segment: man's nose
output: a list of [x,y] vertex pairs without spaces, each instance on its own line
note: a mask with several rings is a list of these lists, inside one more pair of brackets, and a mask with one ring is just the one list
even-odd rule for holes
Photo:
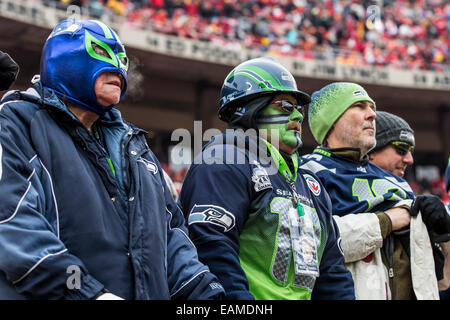
[[289,118],[290,121],[300,122],[301,123],[304,117],[303,118],[303,114],[296,109],[294,107],[294,109]]
[[414,162],[414,160],[411,152],[409,151],[403,158],[403,162],[408,165],[412,165]]
[[373,109],[369,106],[367,106],[366,119],[368,119],[372,121],[375,120],[376,116],[375,110]]

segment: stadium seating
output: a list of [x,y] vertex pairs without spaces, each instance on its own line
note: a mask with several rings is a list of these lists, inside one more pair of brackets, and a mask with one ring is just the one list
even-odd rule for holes
[[[322,1],[310,0],[106,0],[60,0],[59,3],[83,5],[90,8],[91,14],[97,18],[112,12],[125,17],[128,25],[136,28],[149,29],[162,33],[217,43],[225,47],[255,49],[280,55],[311,59],[335,60],[339,64],[383,66],[405,69],[415,69],[441,71],[449,71],[449,29],[450,2],[443,0],[384,0],[382,6],[377,5],[380,1],[328,0]],[[98,4],[104,4],[105,11],[99,11]]]

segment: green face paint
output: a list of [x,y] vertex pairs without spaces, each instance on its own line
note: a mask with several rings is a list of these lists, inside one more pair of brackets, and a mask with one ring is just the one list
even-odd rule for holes
[[278,133],[279,141],[279,145],[284,144],[288,146],[296,149],[302,145],[302,139],[301,133],[297,131],[292,129],[288,130],[288,124],[290,121],[302,123],[303,119],[303,115],[296,109],[290,114],[281,111],[276,108],[268,106],[262,110],[258,119],[258,128],[267,130],[267,139],[271,141],[272,130],[276,130]]

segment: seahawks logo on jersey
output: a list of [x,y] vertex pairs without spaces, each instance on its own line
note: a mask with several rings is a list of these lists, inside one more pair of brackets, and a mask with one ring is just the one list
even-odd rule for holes
[[194,205],[189,215],[188,222],[189,225],[196,223],[208,223],[222,227],[225,233],[229,231],[235,226],[235,216],[231,213],[223,208],[219,206],[211,205]]

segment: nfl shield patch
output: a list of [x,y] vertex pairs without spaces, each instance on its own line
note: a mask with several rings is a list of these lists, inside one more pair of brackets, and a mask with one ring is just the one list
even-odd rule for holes
[[321,192],[321,188],[319,183],[318,182],[315,178],[308,174],[304,174],[303,177],[304,177],[309,188],[315,196],[319,196]]

